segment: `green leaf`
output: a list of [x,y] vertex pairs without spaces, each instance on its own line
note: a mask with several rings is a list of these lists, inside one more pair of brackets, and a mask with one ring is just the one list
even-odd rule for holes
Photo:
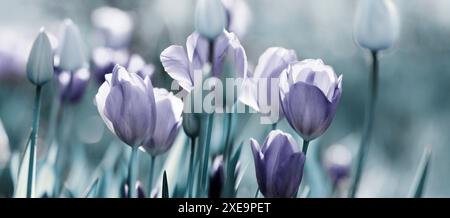
[[[28,140],[26,144],[26,149],[21,162],[17,176],[17,181],[15,190],[14,194],[14,198],[26,198],[27,196],[27,191],[28,173],[29,165],[30,149],[30,145],[31,133],[29,138],[28,136]],[[34,180],[33,182],[32,180],[32,184],[35,184]],[[32,193],[32,197],[34,197],[34,193]]]
[[86,194],[84,194],[84,197],[87,198],[93,198],[97,196],[97,191],[99,182],[99,178],[96,178],[93,183],[89,186],[86,192]]
[[409,196],[415,198],[419,198],[423,196],[423,191],[428,173],[430,161],[431,159],[431,146],[427,146],[423,154],[417,171],[414,180],[412,187],[411,187]]
[[169,198],[169,194],[168,185],[166,171],[164,171],[163,177],[162,192],[162,198]]

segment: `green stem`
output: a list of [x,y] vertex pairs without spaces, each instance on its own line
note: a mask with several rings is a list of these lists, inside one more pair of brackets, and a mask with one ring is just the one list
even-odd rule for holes
[[34,183],[36,159],[36,143],[38,135],[39,121],[41,102],[41,91],[42,87],[39,85],[36,86],[35,98],[33,116],[32,128],[31,137],[30,149],[29,166],[28,172],[27,191],[27,197],[29,198],[34,197]]
[[232,146],[230,145],[231,129],[233,116],[233,112],[227,114],[227,128],[226,132],[225,149],[226,147],[225,154],[225,159],[226,159],[231,156],[231,154]]
[[302,151],[304,154],[306,158],[307,151],[309,146],[309,142],[311,141],[305,140],[304,139],[303,143]]
[[155,164],[155,156],[151,155],[150,156],[150,168],[148,182],[148,197],[151,198],[152,191],[153,185],[154,166]]
[[371,78],[369,84],[369,93],[368,102],[366,107],[365,118],[365,124],[362,137],[360,142],[360,146],[357,157],[357,161],[355,175],[352,187],[350,193],[349,197],[354,198],[356,194],[359,184],[363,166],[364,166],[364,162],[367,152],[373,126],[374,114],[377,95],[378,85],[378,76],[379,66],[378,60],[377,51],[372,51],[372,67]]
[[259,187],[258,187],[255,193],[255,194],[254,198],[258,198],[259,194]]
[[191,198],[192,198],[193,185],[194,181],[194,165],[195,147],[195,137],[191,137],[191,151],[189,164],[189,168],[188,192],[188,197]]
[[206,184],[207,176],[207,171],[209,163],[209,159],[211,135],[214,117],[214,113],[212,113],[208,115],[207,131],[205,143],[205,150],[203,160],[203,166],[201,177],[201,185],[203,191]]
[[136,196],[136,187],[135,187],[137,176],[138,155],[138,147],[137,145],[133,145],[129,162],[128,181],[128,197],[131,198],[135,198]]
[[276,129],[277,127],[278,122],[271,124],[271,129],[272,131]]

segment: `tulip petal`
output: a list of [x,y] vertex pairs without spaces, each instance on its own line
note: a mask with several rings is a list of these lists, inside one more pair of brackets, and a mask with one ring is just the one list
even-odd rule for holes
[[186,44],[187,56],[189,61],[192,65],[192,69],[193,71],[202,69],[204,64],[208,61],[209,51],[209,44],[208,40],[202,37],[196,32],[193,32],[187,39]]
[[177,46],[173,45],[163,50],[160,56],[161,62],[165,70],[172,78],[178,82],[180,86],[184,88],[185,90],[189,91],[193,89],[194,81],[192,76],[190,72],[190,64],[187,55],[182,46]]
[[[110,85],[108,82],[104,82],[99,88],[97,93],[95,97],[95,103],[97,107],[99,113],[101,117],[105,123],[109,130],[115,133],[112,122],[109,120],[105,114],[105,108],[106,100],[110,92]],[[107,74],[110,75],[112,74]]]
[[325,95],[318,87],[301,82],[297,82],[289,88],[287,94],[280,90],[281,104],[284,112],[290,125],[299,133],[300,133],[304,140],[308,140],[309,141],[321,135],[329,126],[336,111],[337,101],[329,102]]
[[302,179],[303,171],[305,160],[305,156],[302,152],[298,152],[293,154],[282,161],[277,170],[274,183],[276,196],[281,197],[287,197],[285,198],[292,197],[296,193],[298,189]]
[[251,137],[250,142],[254,159],[255,166],[255,170],[258,184],[261,193],[266,193],[266,188],[267,190],[266,183],[266,177],[264,165],[263,160],[262,162],[263,155],[260,150],[260,146],[258,142],[252,138]]
[[214,53],[213,74],[218,77],[223,74],[223,70],[225,59],[233,63],[234,69],[238,72],[232,72],[234,77],[238,77],[247,78],[247,72],[248,66],[247,57],[245,51],[239,40],[235,34],[224,31],[224,33],[216,39],[214,46]]
[[150,117],[151,110],[149,101],[145,91],[142,91],[129,82],[124,81],[119,84],[111,88],[111,91],[106,100],[106,112],[105,114],[113,124],[115,132],[119,138],[129,145],[133,146],[142,143],[143,137],[149,133],[148,127],[152,126],[149,119],[154,119]]

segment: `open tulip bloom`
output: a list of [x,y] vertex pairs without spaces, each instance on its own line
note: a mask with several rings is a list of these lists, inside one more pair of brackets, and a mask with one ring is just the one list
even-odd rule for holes
[[316,60],[308,59],[291,64],[283,72],[280,77],[280,100],[283,111],[286,118],[289,123],[304,140],[307,143],[323,134],[330,125],[334,117],[342,92],[342,74],[338,78],[333,69],[329,66],[324,64],[322,60]]

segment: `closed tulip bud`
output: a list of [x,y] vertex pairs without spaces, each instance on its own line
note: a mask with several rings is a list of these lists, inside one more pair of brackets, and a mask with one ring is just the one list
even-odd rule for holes
[[184,132],[189,136],[189,137],[194,138],[198,136],[200,131],[200,114],[192,113],[183,113],[183,121],[182,123]]
[[27,74],[28,78],[33,84],[38,85],[42,85],[51,80],[54,72],[53,65],[54,56],[53,58],[52,48],[49,39],[43,28],[41,28],[40,32],[34,42],[28,59],[27,66]]
[[178,133],[181,126],[182,118],[181,116],[183,108],[183,102],[178,98],[171,93],[164,89],[158,88],[154,88],[154,94],[156,106],[156,128],[153,135],[147,140],[143,143],[143,147],[145,151],[154,156],[161,154],[165,152],[170,149]]
[[74,71],[84,66],[85,60],[83,52],[81,36],[77,27],[72,21],[68,19],[64,23],[63,35],[60,46],[59,55],[60,61],[59,65],[60,69],[70,71]]
[[217,198],[221,197],[221,195],[224,183],[225,176],[224,173],[224,167],[223,156],[219,156],[215,157],[212,165],[212,169],[211,174],[209,180],[209,198]]
[[336,112],[337,106],[340,100],[342,89],[342,75],[337,77],[334,71],[330,66],[326,65],[320,59],[316,60],[308,59],[303,61],[294,63],[284,70],[280,77],[280,101],[285,116],[289,124],[301,135],[304,140],[309,141],[318,137],[324,133],[330,125]]
[[156,106],[153,87],[149,78],[143,79],[134,73],[130,73],[117,64],[112,73],[105,76],[106,81],[101,85],[96,95],[95,100],[99,113],[109,129],[124,142],[131,146],[140,146],[148,136],[153,135],[156,121]]
[[250,139],[255,164],[255,168],[258,185],[261,192],[265,197],[273,198],[274,197],[285,197],[283,198],[293,197],[298,190],[302,178],[305,159],[305,155],[300,151],[298,145],[290,134],[285,133],[279,130],[272,130],[269,134],[261,147],[256,140]]
[[391,47],[398,37],[399,33],[399,19],[397,10],[394,4],[391,0],[360,0],[357,9],[355,19],[355,28],[354,32],[356,41],[361,47],[375,51],[386,49]]
[[223,31],[225,27],[226,21],[226,16],[224,6],[220,0],[198,0],[195,12],[195,28],[197,32],[204,37],[210,39],[208,40],[213,40],[219,36]]

